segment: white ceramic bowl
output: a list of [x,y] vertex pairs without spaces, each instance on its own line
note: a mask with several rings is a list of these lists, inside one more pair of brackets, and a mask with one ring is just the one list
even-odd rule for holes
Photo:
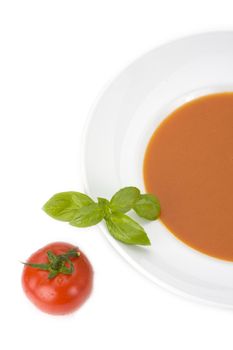
[[[163,118],[180,105],[199,96],[214,92],[233,91],[233,32],[216,32],[192,36],[175,41],[155,49],[138,59],[123,71],[105,90],[92,111],[85,132],[84,155],[85,186],[87,192],[93,196],[105,196],[110,198],[113,193],[120,188],[127,185],[135,185],[143,191],[144,187],[142,169],[142,165],[145,149],[150,137]],[[173,291],[202,300],[227,306],[233,306],[233,263],[223,261],[210,257],[192,249],[175,238],[160,222],[156,221],[145,224],[145,228],[153,245],[148,248],[124,245],[112,238],[107,232],[105,226],[101,223],[101,227],[115,249],[137,269],[156,283]]]

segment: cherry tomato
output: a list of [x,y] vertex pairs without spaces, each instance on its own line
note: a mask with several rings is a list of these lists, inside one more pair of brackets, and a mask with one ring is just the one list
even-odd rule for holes
[[91,293],[93,281],[93,272],[92,267],[86,256],[76,247],[70,244],[62,242],[56,242],[49,244],[32,254],[25,264],[22,276],[22,286],[28,298],[41,310],[50,314],[66,314],[74,311],[82,305]]

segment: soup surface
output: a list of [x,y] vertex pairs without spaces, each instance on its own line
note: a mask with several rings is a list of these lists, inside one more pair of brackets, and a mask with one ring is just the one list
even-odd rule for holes
[[147,192],[153,193],[160,199],[162,211],[161,220],[175,236],[190,246],[204,253],[221,259],[233,261],[233,93],[222,93],[209,95],[196,99],[183,105],[168,116],[155,131],[151,138],[146,151],[144,161],[144,179]]

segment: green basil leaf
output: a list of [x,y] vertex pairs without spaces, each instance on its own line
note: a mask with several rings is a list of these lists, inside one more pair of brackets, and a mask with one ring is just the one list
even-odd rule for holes
[[72,199],[74,203],[75,203],[78,208],[80,208],[84,206],[87,206],[91,204],[94,204],[94,202],[90,197],[85,194],[78,192],[69,192],[67,193],[72,193]]
[[95,225],[99,223],[104,217],[104,210],[99,204],[95,203],[88,206],[85,206],[79,209],[76,215],[70,222],[71,225],[78,227],[86,227]]
[[98,204],[101,205],[99,206],[103,208],[104,213],[104,217],[108,217],[111,213],[110,203],[107,199],[99,197],[98,198]]
[[129,217],[119,212],[113,212],[109,217],[105,218],[106,224],[109,231],[112,236],[116,239],[124,243],[129,244],[146,245],[150,245],[150,241],[145,231],[139,224]]
[[119,211],[123,213],[125,213],[132,209],[135,203],[139,197],[140,195],[140,190],[135,187],[125,187],[118,191],[112,198],[110,202],[110,203],[112,210]]
[[110,203],[107,199],[100,197],[96,198],[98,199],[98,204],[104,208],[109,208],[110,204]]
[[43,210],[49,215],[55,219],[63,221],[68,221],[72,220],[75,215],[77,214],[77,210],[84,206],[86,206],[94,203],[94,202],[91,198],[86,195],[79,192],[75,192],[71,191],[69,192],[64,192],[58,193],[56,194],[47,201],[43,207]]
[[136,202],[133,208],[138,215],[148,220],[156,220],[160,215],[161,209],[159,201],[154,195],[150,194],[142,194]]

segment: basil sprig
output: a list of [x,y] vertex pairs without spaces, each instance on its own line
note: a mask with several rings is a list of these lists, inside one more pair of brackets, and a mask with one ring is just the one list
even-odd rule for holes
[[43,207],[44,211],[53,218],[59,220],[68,222],[72,225],[78,227],[86,227],[96,225],[104,219],[109,232],[114,238],[126,244],[137,245],[150,245],[150,241],[143,227],[130,217],[125,214],[131,210],[133,210],[141,217],[148,220],[156,220],[160,214],[160,204],[158,199],[152,194],[141,194],[139,190],[135,187],[124,187],[114,194],[110,201],[104,198],[99,197],[98,202],[94,202],[90,197],[82,193],[73,191],[57,193],[47,201]]

